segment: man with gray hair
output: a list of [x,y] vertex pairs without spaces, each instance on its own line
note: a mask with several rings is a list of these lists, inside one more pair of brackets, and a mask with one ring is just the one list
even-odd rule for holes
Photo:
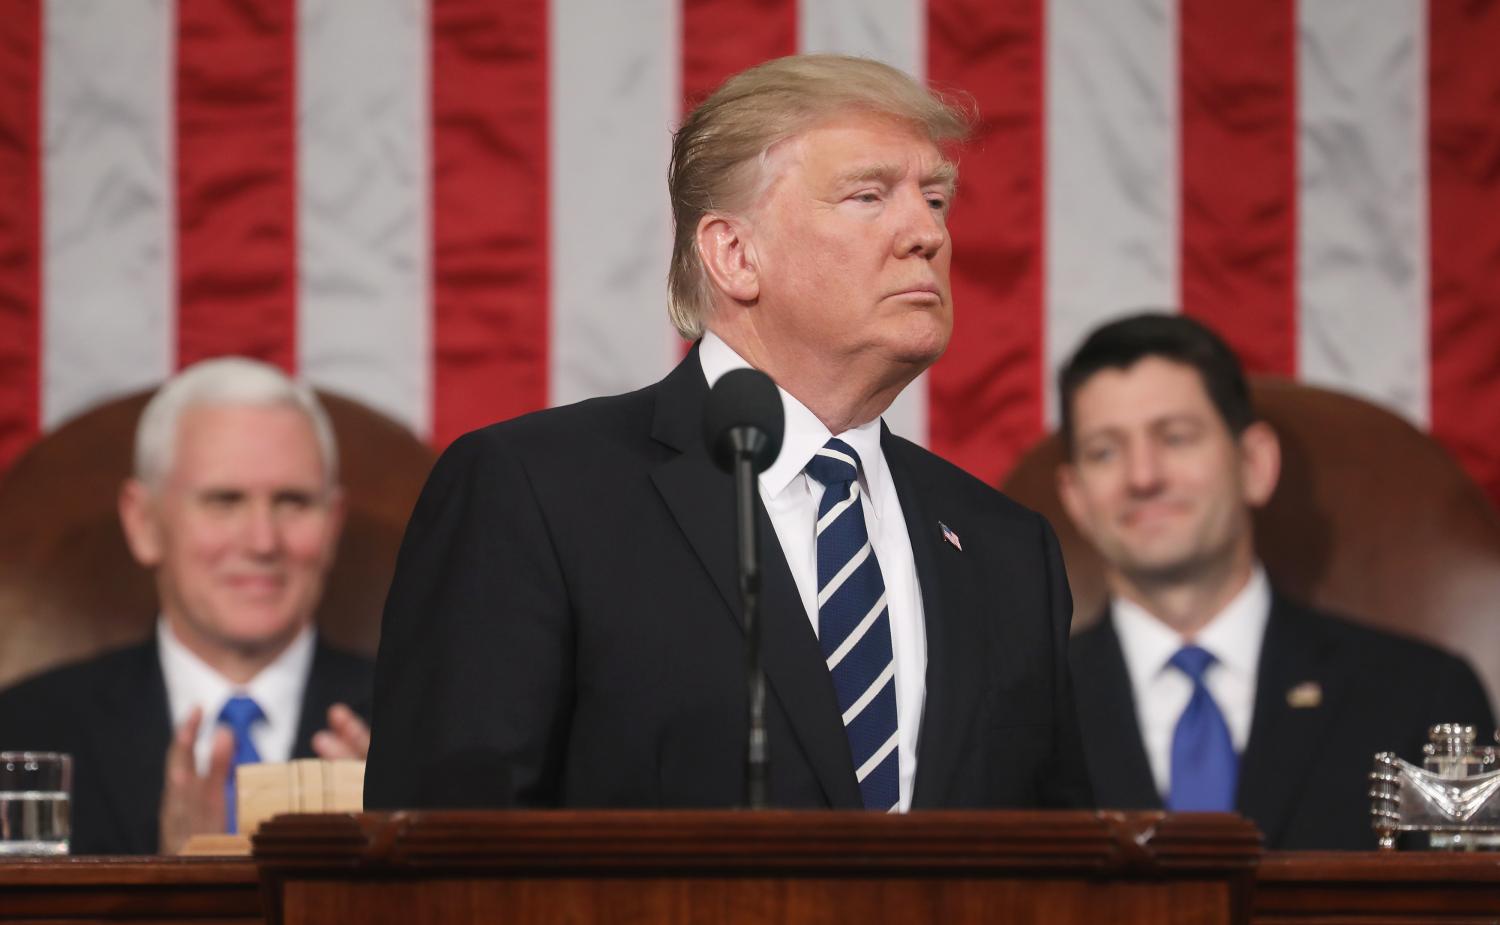
[[926,807],[1071,806],[1089,802],[1066,657],[1071,604],[1057,544],[1045,520],[882,426],[880,414],[946,347],[953,322],[947,218],[957,179],[952,149],[967,133],[968,116],[897,70],[869,60],[812,54],[772,61],[732,77],[689,116],[675,138],[669,181],[676,231],[670,279],[672,321],[695,346],[667,379],[638,392],[523,416],[461,437],[439,460],[409,524],[385,611],[366,798],[367,806],[731,806],[745,790],[745,642],[738,605],[732,482],[709,458],[702,437],[703,404],[713,382],[735,368],[754,366],[775,381],[787,420],[782,450],[757,483],[765,551],[761,608],[773,805],[898,811]]
[[347,704],[368,702],[370,665],[318,642],[311,622],[333,557],[343,517],[336,446],[328,417],[311,389],[268,365],[236,357],[196,363],[166,383],[148,403],[137,426],[134,474],[120,489],[119,512],[130,551],[155,577],[161,613],[154,636],[139,644],[44,673],[0,694],[0,744],[72,753],[75,766],[71,846],[74,853],[176,853],[193,834],[233,831],[232,768],[241,763],[297,757],[362,758],[368,747],[368,728]]

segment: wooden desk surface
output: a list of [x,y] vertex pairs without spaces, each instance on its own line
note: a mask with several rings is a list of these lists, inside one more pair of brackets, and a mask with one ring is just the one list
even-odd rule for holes
[[1399,852],[1395,853],[1275,852],[1261,858],[1252,901],[1252,921],[1258,925],[1337,923],[1341,925],[1394,925],[1399,922],[1414,925],[1500,923],[1500,853]]
[[86,857],[55,858],[0,858],[0,922],[59,920],[68,922],[126,920],[136,923],[261,923],[264,919],[259,877],[255,863],[245,859]]
[[[1376,853],[1270,853],[1261,858],[1251,904],[1256,925],[1392,925],[1471,925],[1500,922],[1500,854]],[[125,921],[143,923],[260,923],[265,920],[257,865],[246,859],[74,857],[76,858],[0,858],[0,923],[27,921]]]

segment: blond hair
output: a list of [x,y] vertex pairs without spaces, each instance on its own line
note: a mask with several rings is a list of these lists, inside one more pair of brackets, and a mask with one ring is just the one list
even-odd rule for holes
[[905,73],[877,61],[855,57],[819,54],[791,56],[769,61],[732,76],[690,113],[675,136],[668,179],[675,231],[669,278],[669,317],[680,334],[689,341],[702,335],[711,300],[710,284],[697,245],[697,228],[704,214],[744,208],[756,188],[767,153],[775,145],[840,114],[854,111],[890,117],[917,126],[940,148],[966,139],[973,121],[967,108],[926,88]]

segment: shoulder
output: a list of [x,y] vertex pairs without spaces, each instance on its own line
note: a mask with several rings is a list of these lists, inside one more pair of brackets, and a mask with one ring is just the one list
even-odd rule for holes
[[137,677],[160,672],[154,639],[148,640],[43,671],[0,692],[0,735],[20,735],[22,730],[34,729],[44,733],[47,741],[70,734],[74,726],[93,716],[101,697],[112,696],[115,688],[126,684]]
[[1412,637],[1362,624],[1346,616],[1321,611],[1289,600],[1277,594],[1272,612],[1279,621],[1295,622],[1300,639],[1289,644],[1322,646],[1331,664],[1337,664],[1344,675],[1358,679],[1371,704],[1385,700],[1426,704],[1426,709],[1469,718],[1483,725],[1491,725],[1489,704],[1484,686],[1468,661],[1460,655]]
[[1397,633],[1364,625],[1344,616],[1327,613],[1292,602],[1278,595],[1272,611],[1279,620],[1297,621],[1300,637],[1281,644],[1321,646],[1334,673],[1345,679],[1367,710],[1388,717],[1410,716],[1409,726],[1422,729],[1434,722],[1466,722],[1483,728],[1494,727],[1493,713],[1484,685],[1466,659],[1432,644]]
[[94,656],[45,670],[22,680],[0,693],[0,702],[8,703],[73,696],[96,687],[101,683],[157,665],[155,640],[146,640],[127,646],[109,650]]
[[1326,643],[1352,659],[1388,667],[1399,667],[1407,671],[1427,671],[1438,672],[1460,670],[1467,673],[1471,670],[1462,658],[1441,648],[1409,636],[1370,626],[1345,615],[1321,610],[1299,603],[1277,593],[1274,599],[1273,612],[1283,619],[1294,620],[1300,628],[1319,637]]
[[955,507],[1004,524],[1051,534],[1051,528],[1043,516],[1013,500],[994,487],[934,453],[906,439],[887,432],[881,442],[887,458],[892,464],[905,466],[924,488],[940,494]]
[[653,402],[650,387],[636,392],[588,400],[534,412],[471,431],[459,437],[442,452],[429,477],[428,488],[449,492],[463,484],[467,491],[484,492],[485,486],[506,491],[541,481],[587,479],[605,467],[649,454]]
[[472,431],[456,440],[447,452],[461,456],[474,455],[516,454],[529,457],[565,450],[578,451],[591,446],[601,446],[624,440],[637,441],[649,431],[653,405],[652,398],[653,386],[630,393],[591,399],[526,414]]

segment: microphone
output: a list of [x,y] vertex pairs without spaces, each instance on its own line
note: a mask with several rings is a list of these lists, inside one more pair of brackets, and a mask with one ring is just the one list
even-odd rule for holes
[[719,467],[734,475],[738,547],[738,575],[746,640],[748,736],[746,757],[745,804],[750,809],[767,809],[769,788],[769,753],[765,719],[766,685],[761,661],[759,616],[760,562],[755,502],[757,490],[754,476],[772,465],[779,454],[784,434],[784,415],[780,395],[771,379],[760,371],[748,368],[729,371],[714,384],[704,405],[704,437],[709,453]]
[[784,414],[779,392],[770,377],[752,367],[731,370],[719,379],[711,390],[704,407],[704,436],[710,455],[722,470],[733,472],[738,456],[748,453],[753,473],[760,473],[772,465],[779,453],[784,432]]

